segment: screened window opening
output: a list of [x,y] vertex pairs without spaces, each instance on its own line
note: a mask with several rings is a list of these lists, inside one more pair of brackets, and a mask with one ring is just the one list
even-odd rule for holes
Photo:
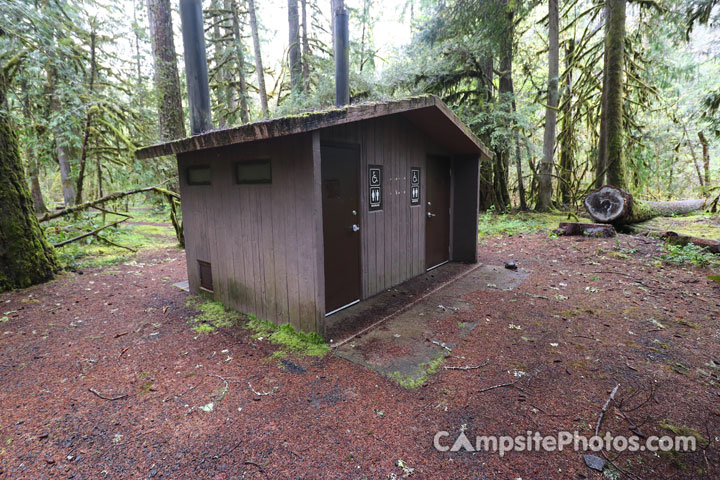
[[267,184],[272,183],[272,172],[270,159],[263,159],[237,163],[235,167],[236,183],[241,184]]
[[190,185],[211,185],[211,170],[209,166],[196,166],[194,167],[188,167],[187,172],[187,183]]

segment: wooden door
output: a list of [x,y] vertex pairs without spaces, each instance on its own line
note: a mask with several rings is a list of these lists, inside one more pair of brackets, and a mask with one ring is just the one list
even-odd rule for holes
[[449,158],[432,156],[427,158],[426,191],[426,220],[425,225],[426,243],[426,266],[428,270],[447,262],[449,258],[450,228],[450,204],[451,182],[450,167],[451,163]]
[[361,275],[360,262],[361,248],[359,228],[359,149],[349,146],[321,145],[321,161],[324,255],[325,289],[325,311],[329,314],[359,301],[361,294]]

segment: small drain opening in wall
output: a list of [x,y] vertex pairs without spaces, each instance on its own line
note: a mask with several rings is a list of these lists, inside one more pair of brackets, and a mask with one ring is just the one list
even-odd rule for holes
[[204,290],[209,292],[213,292],[213,287],[212,270],[211,263],[203,261],[198,260],[200,281],[200,288]]

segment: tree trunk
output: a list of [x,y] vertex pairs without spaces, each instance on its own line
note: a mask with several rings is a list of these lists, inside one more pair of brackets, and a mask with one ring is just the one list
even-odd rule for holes
[[133,24],[134,42],[136,58],[135,57],[136,65],[136,71],[137,79],[136,77],[137,86],[141,87],[142,83],[141,54],[140,47],[140,43],[139,26],[137,20],[137,5],[136,0],[133,0]]
[[[240,104],[240,113],[242,122],[247,124],[250,120],[248,101],[248,94],[247,85],[245,77],[245,66],[244,51],[242,43],[242,38],[239,19],[239,13],[235,2],[231,1],[232,25],[234,44],[234,49],[236,58],[238,82],[238,89]],[[229,3],[226,0],[226,5]]]
[[624,53],[626,9],[626,0],[607,0],[607,16],[605,46],[607,54],[607,81],[605,85],[607,114],[605,118],[606,122],[607,167],[607,183],[618,188],[625,188],[627,184],[623,151],[624,145],[623,113]]
[[[699,165],[694,146],[688,132],[686,124],[681,120],[686,141],[686,142],[691,154],[693,165],[696,171],[698,178],[699,183],[701,187],[705,186],[704,178]],[[700,135],[700,132],[697,133]]]
[[[489,159],[483,156],[480,165],[479,196],[479,210],[484,211],[492,208],[497,209],[501,209],[502,205],[498,198],[495,188],[494,173],[495,158]],[[477,80],[477,89],[485,92],[484,99],[489,105],[493,97],[493,57],[487,56],[481,60],[481,67],[482,71],[480,76]],[[489,144],[489,138],[484,136],[483,141]]]
[[32,158],[29,158],[30,170],[29,174],[30,178],[31,195],[35,212],[41,214],[48,211],[42,195],[42,192],[39,180],[39,163],[37,157],[33,156]]
[[220,27],[226,20],[223,13],[220,10],[219,0],[211,0],[209,13],[207,12],[203,20],[212,22],[212,33],[210,39],[210,43],[212,46],[212,57],[213,69],[209,76],[213,80],[210,87],[215,99],[215,111],[212,116],[216,118],[220,127],[226,127],[228,124],[229,111],[232,111],[227,102],[223,105],[226,89],[229,88],[227,75],[225,75],[228,63],[227,61],[223,67],[223,57],[222,35]]
[[[228,111],[233,113],[237,111],[238,107],[236,96],[236,89],[233,84],[233,70],[229,62],[226,67],[221,70],[221,77],[224,87],[223,91]],[[230,12],[231,17],[229,24],[225,22],[227,26],[224,30],[224,36],[227,38],[235,38],[235,21],[238,14],[235,0],[224,0],[223,9]],[[247,116],[249,121],[249,112],[247,100],[247,87],[245,83],[245,63],[235,66],[242,77],[243,85],[238,85],[237,92],[240,99],[241,119],[244,111]],[[243,63],[244,61],[244,49],[243,51]],[[248,121],[242,120],[246,123]]]
[[288,0],[288,14],[289,36],[288,60],[291,82],[291,91],[296,94],[302,91],[302,80],[301,75],[302,73],[299,28],[298,0]]
[[707,140],[702,131],[698,131],[698,136],[702,147],[703,165],[705,186],[709,188],[711,184],[710,169],[710,162],[709,145]]
[[253,42],[256,72],[258,83],[258,90],[263,118],[267,118],[269,114],[268,107],[268,101],[264,77],[264,73],[261,52],[261,47],[259,37],[254,0],[247,0],[248,4],[248,9],[251,31]]
[[182,103],[182,99],[173,34],[170,0],[147,0],[148,16],[152,49],[155,69],[154,76],[155,87],[157,91],[160,133],[162,140],[172,140],[182,138],[186,136]]
[[520,210],[524,211],[528,210],[524,182],[523,178],[522,163],[522,158],[519,131],[515,136],[516,156],[516,172],[518,180],[518,184],[519,206]]
[[[76,182],[76,194],[74,203],[81,203],[84,181],[86,165],[92,113],[92,104],[88,109],[86,117],[83,140],[81,150],[80,163],[78,175]],[[90,34],[91,43],[90,48],[91,53],[90,62],[89,87],[89,91],[92,96],[93,92],[97,67],[96,62],[96,44],[97,36],[94,27]]]
[[543,149],[543,159],[540,166],[538,192],[538,198],[535,210],[546,211],[552,207],[552,182],[553,158],[555,142],[556,112],[558,101],[559,49],[559,25],[558,0],[549,0],[549,46],[548,59],[549,63],[548,74],[548,95],[545,122]]
[[647,202],[634,199],[631,194],[622,189],[608,185],[590,193],[584,200],[584,206],[591,218],[599,223],[613,224],[617,226],[642,222],[658,216],[670,216],[687,214],[705,207],[709,202],[704,199],[672,201],[651,201]]
[[30,123],[33,126],[28,130],[30,138],[27,144],[26,157],[29,170],[28,174],[30,182],[31,195],[36,213],[44,213],[48,211],[44,201],[39,180],[39,160],[37,154],[38,133],[32,112],[32,108],[29,96],[27,83],[25,80],[22,85],[22,89],[25,93],[23,104],[23,113],[26,122]]
[[[28,189],[18,149],[17,140],[7,113],[0,109],[0,206],[0,281],[0,291],[25,287],[48,280],[60,269],[53,249],[47,242],[36,218],[32,200]],[[7,81],[0,67],[0,104],[5,104]]]
[[310,47],[308,34],[307,11],[307,0],[301,0],[301,16],[302,38],[301,37],[302,45],[302,67],[303,89],[307,92],[309,88],[309,84],[310,68],[309,64],[310,54]]
[[594,185],[596,189],[601,188],[605,183],[607,171],[607,119],[606,121],[607,113],[607,60],[608,56],[606,50],[603,55],[603,65],[602,88],[600,103],[600,127],[599,132],[597,154],[595,166],[595,178]]
[[575,132],[573,115],[572,96],[572,64],[574,52],[574,39],[569,39],[565,51],[566,80],[565,85],[566,89],[563,102],[562,114],[562,122],[560,151],[559,180],[559,186],[561,203],[565,205],[570,205],[572,201],[572,181],[574,166],[574,160]]
[[[500,72],[498,91],[501,109],[510,117],[512,113],[514,102],[514,93],[512,71],[514,27],[514,11],[505,1],[505,27],[502,35],[500,65]],[[495,165],[495,187],[498,198],[501,202],[503,209],[508,208],[511,202],[508,187],[508,180],[512,145],[508,145],[502,150],[496,152]]]

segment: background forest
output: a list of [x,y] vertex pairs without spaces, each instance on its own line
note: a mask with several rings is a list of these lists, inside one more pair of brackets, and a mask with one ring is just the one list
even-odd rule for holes
[[[640,200],[698,198],[718,199],[720,114],[720,6],[716,0],[577,0],[520,2],[512,0],[399,0],[394,2],[325,0],[206,0],[202,2],[214,127],[221,128],[335,105],[333,12],[346,8],[350,19],[350,102],[355,103],[432,93],[442,98],[496,154],[481,166],[481,210],[490,211],[574,209],[589,191],[606,183],[624,188]],[[62,221],[48,222],[53,211],[145,186],[146,202],[170,205],[172,223],[178,228],[175,159],[138,161],[133,153],[142,146],[188,136],[189,126],[178,2],[167,0],[77,0],[0,0],[0,117],[3,128],[1,192],[10,207],[3,214],[0,244],[19,266],[14,271],[34,271],[33,262],[47,254],[51,266],[54,253],[34,231],[41,230],[56,247],[78,239],[122,247],[93,229],[108,228],[105,209],[80,207]],[[29,221],[30,201],[41,223]],[[33,281],[14,279],[6,285],[26,285]],[[16,239],[23,237],[36,246],[29,248]]]
[[[557,121],[551,155],[552,202],[556,205],[576,205],[602,172],[598,162],[607,10],[604,3],[584,0],[564,1],[558,3],[558,74],[549,76],[548,2],[403,0],[398,2],[349,1],[351,48],[351,102],[359,102],[426,93],[439,94],[496,153],[495,165],[485,165],[484,179],[489,188],[483,198],[484,208],[533,207],[542,188],[544,133],[547,106],[555,103]],[[2,0],[0,58],[5,68],[15,69],[3,106],[14,120],[36,212],[99,197],[108,192],[158,183],[174,175],[174,159],[141,163],[132,156],[137,147],[185,135],[187,112],[177,3],[164,0],[109,2],[88,0],[75,2]],[[711,196],[718,178],[718,105],[720,98],[718,12],[711,0],[627,2],[625,25],[623,145],[630,192],[652,200]],[[210,0],[203,2],[215,127],[228,126],[333,105],[334,93],[330,1],[294,0],[283,3],[246,0]],[[173,37],[168,37],[154,23],[172,22]],[[556,99],[548,97],[548,78],[557,80]],[[168,94],[167,83],[179,82],[177,91]],[[386,30],[404,26],[392,39]]]

